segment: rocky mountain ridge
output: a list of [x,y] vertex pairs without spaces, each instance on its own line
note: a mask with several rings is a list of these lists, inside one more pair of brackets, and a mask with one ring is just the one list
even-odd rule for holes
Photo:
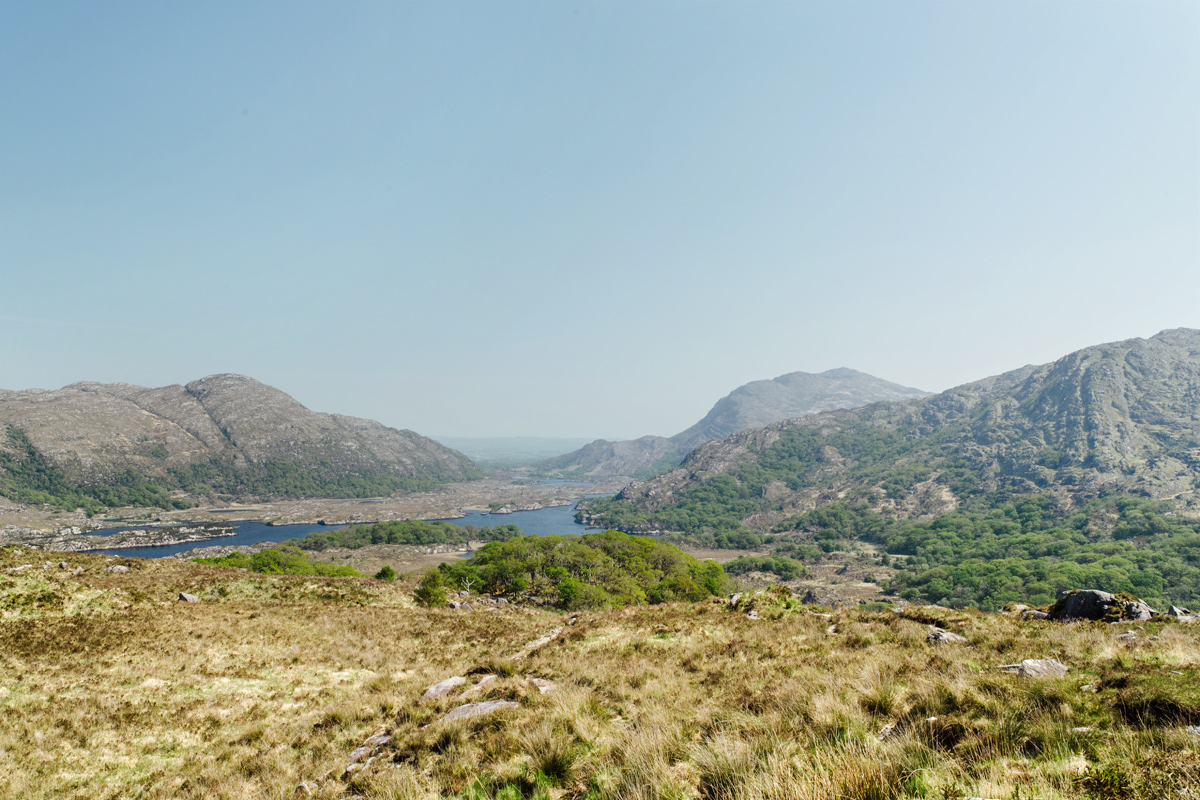
[[678,465],[691,450],[705,442],[722,439],[735,433],[788,419],[829,410],[859,407],[882,401],[899,401],[929,396],[925,391],[892,383],[852,369],[840,368],[819,373],[793,372],[768,380],[753,381],[738,388],[717,402],[705,417],[687,429],[671,437],[647,436],[628,441],[597,440],[574,452],[542,462],[541,467],[547,471],[591,477],[617,475],[640,477]]
[[865,500],[904,518],[953,511],[966,497],[997,490],[1017,495],[1049,491],[1077,500],[1120,492],[1171,501],[1184,513],[1200,513],[1200,330],[1174,328],[1147,339],[1136,339],[1088,347],[1046,365],[1030,366],[961,386],[918,401],[825,412],[745,431],[695,448],[677,469],[651,480],[633,483],[617,496],[615,505],[638,512],[651,527],[662,527],[662,515],[697,506],[700,497],[716,512],[733,510],[748,527],[764,530],[836,499]]
[[148,388],[128,384],[76,383],[57,390],[0,391],[0,425],[9,435],[0,437],[0,480],[0,490],[13,487],[18,472],[34,484],[52,479],[71,486],[92,487],[139,480],[177,488],[187,478],[202,484],[214,469],[225,477],[223,490],[236,489],[236,475],[254,476],[268,484],[272,475],[305,473],[305,480],[328,483],[361,481],[383,476],[394,479],[460,479],[473,475],[475,466],[463,455],[412,431],[394,429],[370,420],[311,411],[286,393],[244,376],[221,373],[182,385]]

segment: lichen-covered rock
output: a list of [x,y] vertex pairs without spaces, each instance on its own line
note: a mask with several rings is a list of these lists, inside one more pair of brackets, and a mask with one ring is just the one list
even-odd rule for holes
[[1069,667],[1053,660],[1043,659],[1027,659],[1017,664],[1001,665],[1001,669],[1028,679],[1051,679],[1065,677]]
[[454,709],[439,721],[447,722],[487,715],[510,708],[516,708],[518,704],[512,701],[493,700],[477,703],[463,705]]
[[933,644],[954,643],[963,643],[968,642],[966,638],[962,636],[940,628],[934,627],[926,638],[926,641]]
[[178,597],[178,602],[195,603],[199,603],[200,601],[199,597],[195,595],[189,593],[181,592]]
[[104,571],[107,573],[122,574],[129,573],[130,571],[129,567],[122,565],[112,565],[114,566],[107,567]]
[[461,676],[453,676],[435,684],[429,687],[419,700],[426,702],[439,699],[448,695],[453,689],[466,683],[466,678]]

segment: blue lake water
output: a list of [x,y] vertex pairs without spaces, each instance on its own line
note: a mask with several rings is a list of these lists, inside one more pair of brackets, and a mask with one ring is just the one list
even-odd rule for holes
[[[232,521],[224,524],[232,526],[235,530],[235,535],[171,545],[98,550],[90,552],[112,555],[146,558],[160,558],[199,547],[214,546],[250,545],[266,541],[279,542],[294,538],[300,538],[312,532],[332,530],[343,526],[328,526],[312,524],[305,524],[270,526],[259,522]],[[127,526],[125,527],[93,531],[91,535],[107,535],[144,526]]]
[[[235,535],[177,544],[145,547],[96,550],[91,552],[112,555],[147,558],[160,558],[203,546],[241,546],[267,542],[280,542],[295,538],[301,538],[312,532],[333,530],[341,526],[305,524],[270,526],[259,522],[231,521],[220,524],[232,526],[235,530]],[[587,527],[574,521],[575,503],[568,506],[553,507],[530,511],[519,511],[508,514],[493,514],[473,510],[462,518],[442,520],[460,526],[473,525],[479,528],[513,524],[520,528],[525,534],[541,536],[580,535],[588,532]],[[94,531],[89,535],[106,535],[147,526],[125,526]]]
[[589,532],[585,525],[575,522],[574,516],[576,508],[574,503],[568,506],[551,507],[530,511],[518,511],[508,514],[492,514],[476,511],[468,512],[467,516],[460,518],[443,520],[460,526],[491,527],[505,525],[515,525],[528,535],[546,536],[579,535]]

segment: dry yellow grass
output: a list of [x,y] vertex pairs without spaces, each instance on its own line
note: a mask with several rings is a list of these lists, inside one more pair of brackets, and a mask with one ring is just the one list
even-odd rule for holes
[[[27,798],[291,798],[302,781],[319,797],[414,798],[794,798],[1009,797],[1037,798],[1200,797],[1200,743],[1180,726],[1200,723],[1200,628],[1150,623],[1131,647],[1114,638],[1129,626],[1058,625],[940,609],[914,610],[907,615],[839,611],[829,618],[797,605],[762,603],[763,619],[752,620],[719,602],[639,608],[570,617],[533,609],[470,613],[413,608],[407,586],[360,579],[268,577],[186,563],[65,556],[85,574],[40,567],[49,555],[0,549],[0,794]],[[1035,657],[1054,658],[1072,667],[1065,679],[1033,683],[999,672],[998,665]],[[470,698],[417,702],[426,686],[452,675],[468,676],[467,688],[487,672],[500,676]],[[517,708],[457,723],[439,723],[440,716],[463,701],[515,699]],[[350,752],[381,731],[393,736],[367,768],[343,780]],[[928,645],[924,637],[931,622],[967,636],[967,645]],[[563,633],[521,658],[530,642],[560,626]],[[555,688],[543,695],[526,678],[548,678]],[[200,605],[175,602],[180,590],[200,595]],[[129,575],[101,571],[117,562],[132,566]]]

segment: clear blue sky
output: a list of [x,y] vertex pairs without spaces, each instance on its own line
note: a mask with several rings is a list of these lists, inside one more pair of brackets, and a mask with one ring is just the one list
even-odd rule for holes
[[1200,325],[1200,4],[1193,2],[762,2],[203,2],[0,2],[0,388],[55,388],[81,379],[165,386],[218,372],[242,372],[283,389],[314,409],[369,417],[429,434],[629,437],[680,432],[738,384],[789,372],[848,367],[934,391],[1103,342]]

